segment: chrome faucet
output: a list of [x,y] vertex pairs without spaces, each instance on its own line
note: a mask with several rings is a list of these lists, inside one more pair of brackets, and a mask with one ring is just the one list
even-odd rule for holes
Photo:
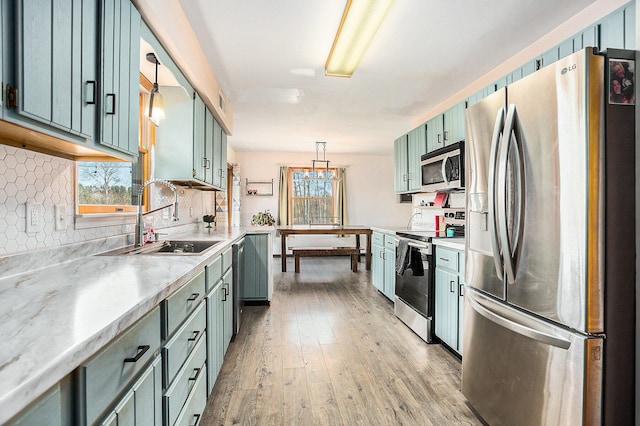
[[[169,207],[173,206],[172,221],[178,221],[178,195],[177,188],[169,182],[165,180],[152,180],[147,182],[139,188],[137,196],[138,196],[138,213],[135,231],[135,236],[134,241],[135,247],[140,247],[144,245],[143,238],[143,216],[150,214]],[[155,183],[162,184],[170,188],[174,193],[174,202],[158,208],[150,210],[146,212],[142,213],[142,197],[145,187]]]
[[417,211],[419,212],[415,212],[409,219],[407,226],[407,230],[410,230],[411,228],[412,222],[414,217],[418,215],[422,216],[422,211]]

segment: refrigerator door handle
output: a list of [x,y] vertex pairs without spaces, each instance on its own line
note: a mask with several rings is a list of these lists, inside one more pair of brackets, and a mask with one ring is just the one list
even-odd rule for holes
[[468,292],[465,296],[467,303],[479,314],[491,321],[513,332],[530,338],[545,344],[557,347],[561,349],[567,350],[571,347],[571,342],[566,340],[508,319],[496,313],[483,303],[482,300],[477,299],[475,292]]
[[488,181],[488,207],[489,233],[491,240],[494,264],[497,276],[502,281],[504,274],[500,242],[499,243],[496,222],[497,218],[496,213],[496,170],[498,166],[498,159],[500,143],[505,121],[505,107],[500,107],[495,120],[490,153],[490,161]]
[[[519,130],[516,106],[512,103],[508,108],[504,127],[503,140],[500,151],[500,171],[498,177],[498,187],[502,189],[499,193],[499,218],[498,222],[505,270],[508,284],[515,284],[521,240],[521,232],[523,228],[524,194],[524,161],[521,143],[522,138]],[[516,154],[514,158],[516,163],[513,172],[515,195],[516,199],[513,204],[508,198],[510,194],[506,186],[506,178],[509,166],[509,152],[511,148],[515,149]],[[515,205],[514,218],[514,232],[510,238],[508,230],[507,210],[508,205]]]

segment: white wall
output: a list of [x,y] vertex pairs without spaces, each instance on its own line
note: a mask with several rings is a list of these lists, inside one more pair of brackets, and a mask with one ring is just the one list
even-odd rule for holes
[[[405,226],[411,214],[411,203],[399,203],[394,190],[394,155],[365,155],[331,154],[329,145],[327,156],[332,167],[346,167],[347,201],[349,223],[353,225],[386,226]],[[236,151],[234,160],[239,164],[242,181],[241,210],[241,222],[243,226],[250,226],[251,216],[268,208],[277,220],[278,216],[279,170],[281,165],[311,167],[311,160],[315,158],[315,152],[303,153],[263,152],[244,152]],[[262,196],[246,196],[245,182],[247,178],[251,181],[262,181],[274,179],[274,195],[270,197]],[[279,243],[276,243],[274,252],[280,253]]]

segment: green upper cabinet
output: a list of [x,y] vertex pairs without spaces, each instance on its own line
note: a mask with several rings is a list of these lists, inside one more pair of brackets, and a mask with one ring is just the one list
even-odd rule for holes
[[426,125],[421,125],[414,129],[410,132],[407,140],[408,146],[407,168],[408,172],[407,190],[410,192],[415,192],[421,190],[421,156],[426,153]]
[[466,102],[461,102],[451,108],[444,113],[444,140],[445,146],[465,139],[465,116]]
[[100,143],[107,146],[135,157],[138,153],[139,111],[139,91],[141,16],[129,0],[102,0],[101,7],[101,60],[102,84],[100,89],[101,115],[100,120],[101,136]]
[[225,191],[227,187],[227,152],[226,135],[217,120],[214,119],[213,127],[213,173],[212,184],[217,187]]
[[407,160],[408,151],[407,153],[407,135],[403,135],[394,141],[395,176],[394,183],[395,181],[395,193],[407,192],[408,167]]
[[205,149],[203,157],[205,166],[205,182],[214,185],[214,138],[215,128],[214,124],[215,120],[211,111],[207,107],[205,110],[205,130],[204,128],[205,141],[204,145]]
[[205,182],[206,180],[205,170],[206,172],[205,142],[205,114],[206,108],[204,103],[200,96],[194,91],[193,110],[193,178]]
[[427,138],[426,136],[427,153],[443,147],[444,145],[444,116],[445,115],[441,114],[427,121]]
[[18,114],[70,133],[92,139],[95,132],[97,74],[97,0],[61,0],[53,2],[42,2],[26,0],[16,1],[16,59],[17,109]]
[[395,171],[395,193],[403,193],[418,192],[421,188],[421,175],[420,166],[421,156],[426,153],[426,132],[425,125],[421,125],[411,131],[407,134],[395,140],[394,145]]

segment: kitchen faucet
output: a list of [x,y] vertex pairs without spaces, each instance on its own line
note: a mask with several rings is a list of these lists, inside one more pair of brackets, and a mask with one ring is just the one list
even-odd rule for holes
[[414,217],[418,215],[422,216],[422,211],[417,211],[419,212],[415,212],[409,219],[407,226],[407,230],[409,230],[411,229],[411,225]]
[[[172,221],[178,221],[178,195],[177,188],[169,182],[165,180],[152,180],[147,182],[139,188],[137,196],[138,196],[138,213],[135,231],[135,236],[134,241],[135,247],[140,247],[144,245],[143,238],[143,216],[150,214],[169,207],[173,207]],[[174,202],[158,208],[149,210],[150,211],[142,213],[142,197],[145,187],[155,183],[162,184],[170,188],[174,193]]]

